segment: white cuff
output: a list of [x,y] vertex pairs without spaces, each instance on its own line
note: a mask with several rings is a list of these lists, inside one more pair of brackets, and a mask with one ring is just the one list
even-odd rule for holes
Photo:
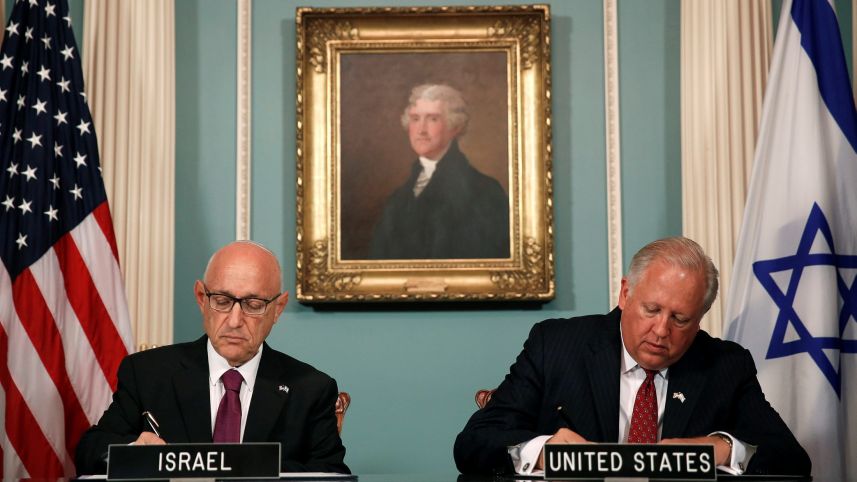
[[745,443],[737,439],[730,434],[720,431],[716,431],[708,435],[720,434],[729,437],[732,441],[732,446],[729,465],[725,465],[717,466],[717,468],[732,475],[740,475],[744,473],[749,462],[752,457],[756,452],[757,446]]
[[516,473],[522,475],[533,475],[533,471],[538,461],[540,455],[545,444],[552,436],[550,435],[543,435],[514,446],[507,447],[507,451],[511,457],[514,467]]

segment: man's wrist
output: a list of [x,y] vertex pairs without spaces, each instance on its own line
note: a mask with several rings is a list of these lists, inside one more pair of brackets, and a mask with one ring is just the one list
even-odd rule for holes
[[732,452],[733,446],[733,441],[729,436],[722,433],[713,433],[711,436],[719,439],[725,443],[728,447],[728,451],[725,459],[720,465],[728,465],[731,459]]

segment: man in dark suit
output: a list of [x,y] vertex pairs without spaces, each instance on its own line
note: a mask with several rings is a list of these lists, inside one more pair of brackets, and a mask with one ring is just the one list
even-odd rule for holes
[[411,146],[418,156],[409,179],[387,199],[381,217],[374,230],[369,253],[369,259],[432,259],[509,258],[510,248],[508,197],[498,181],[474,168],[459,148],[457,139],[465,130],[468,119],[466,104],[460,92],[446,85],[426,84],[414,88],[402,118],[402,125],[408,130]]
[[[118,386],[112,402],[98,423],[83,435],[75,451],[78,474],[105,472],[108,444],[135,444],[139,445],[196,442],[280,442],[282,458],[281,470],[289,472],[316,471],[349,473],[344,461],[345,449],[338,434],[334,410],[338,392],[335,380],[310,366],[273,349],[264,342],[286,305],[288,294],[281,291],[281,269],[273,253],[254,242],[238,241],[219,250],[210,260],[203,281],[197,280],[194,287],[206,335],[193,342],[177,344],[130,355],[121,363],[118,374]],[[145,411],[155,418],[157,426],[153,429],[143,417]]]
[[[634,256],[628,274],[622,280],[618,308],[608,314],[542,321],[533,327],[523,350],[485,408],[475,413],[455,441],[454,454],[457,466],[463,473],[530,473],[543,467],[543,446],[547,443],[617,442],[714,444],[717,467],[731,473],[810,474],[810,459],[775,410],[767,402],[759,384],[751,354],[737,344],[712,338],[698,326],[717,294],[717,270],[698,244],[686,238],[670,238],[650,243]],[[650,395],[654,411],[638,410],[636,405]],[[564,422],[557,407],[567,414],[571,424]],[[645,430],[647,417],[652,428],[649,439]]]

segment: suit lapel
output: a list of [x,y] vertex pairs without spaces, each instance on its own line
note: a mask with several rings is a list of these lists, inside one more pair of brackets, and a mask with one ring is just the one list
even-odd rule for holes
[[256,378],[243,439],[246,442],[262,442],[267,440],[275,421],[286,406],[289,399],[289,394],[285,379],[285,375],[275,362],[272,349],[264,344],[259,367]]
[[686,354],[669,369],[663,425],[662,438],[673,438],[699,434],[687,434],[686,429],[694,410],[701,398],[706,378],[705,371],[699,361],[697,352],[692,345]]
[[184,421],[188,441],[212,441],[212,433],[210,415],[211,413],[208,382],[209,378],[206,350],[206,342],[207,338],[204,336],[189,347],[182,363],[182,367],[173,375],[173,383],[182,420]]
[[618,332],[618,317],[604,321],[611,324],[610,329],[606,331],[606,336],[590,344],[585,360],[589,382],[595,402],[596,413],[605,442],[614,442],[618,440],[618,410],[619,388],[620,354],[620,340]]

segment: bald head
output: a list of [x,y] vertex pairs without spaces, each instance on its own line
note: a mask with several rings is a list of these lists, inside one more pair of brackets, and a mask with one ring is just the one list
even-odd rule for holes
[[225,246],[216,252],[209,261],[202,280],[195,283],[194,292],[203,320],[203,326],[215,350],[233,366],[239,366],[255,356],[285,307],[288,299],[288,294],[281,291],[281,270],[275,255],[262,245],[251,241],[236,241]]
[[261,244],[248,240],[239,240],[226,245],[213,254],[208,263],[202,280],[208,285],[212,281],[212,277],[236,275],[257,277],[266,286],[270,286],[273,292],[279,293],[281,289],[281,271],[279,263],[274,253]]

